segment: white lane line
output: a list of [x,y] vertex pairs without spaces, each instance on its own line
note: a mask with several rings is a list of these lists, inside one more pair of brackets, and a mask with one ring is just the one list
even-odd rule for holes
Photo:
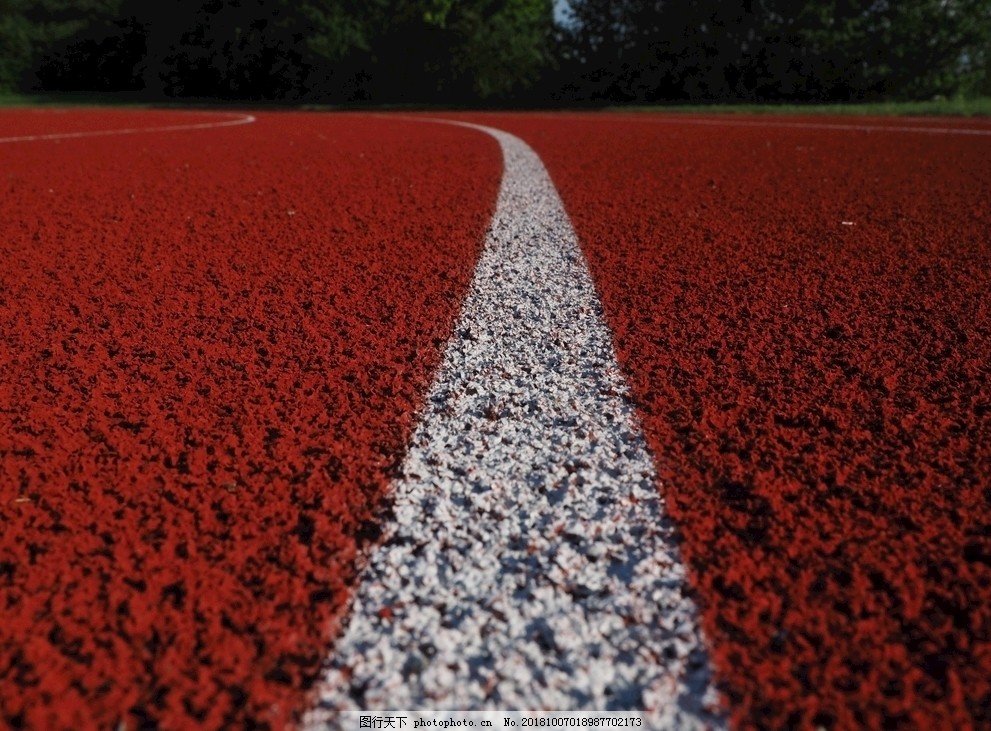
[[365,709],[580,710],[644,710],[648,728],[719,728],[724,725],[695,605],[686,596],[686,575],[657,487],[656,473],[619,372],[599,301],[562,202],[538,156],[517,137],[489,128],[467,125],[493,135],[502,147],[505,169],[494,216],[470,290],[394,489],[394,515],[383,543],[370,554],[341,635],[302,726],[309,731],[336,727],[340,711]]
[[682,122],[695,125],[767,127],[824,130],[839,130],[862,131],[870,133],[879,132],[912,132],[928,134],[941,134],[987,136],[991,135],[991,129],[985,129],[898,125],[875,125],[840,123],[786,122],[777,120],[765,122],[757,120],[723,120],[695,118],[675,119],[663,118],[654,121],[669,123]]
[[819,122],[790,122],[774,117],[765,120],[752,120],[735,119],[731,117],[719,118],[707,117],[703,118],[664,112],[644,112],[636,115],[606,112],[595,112],[584,114],[543,114],[539,113],[527,116],[559,120],[566,116],[574,119],[598,121],[640,121],[661,124],[715,126],[740,126],[764,128],[792,128],[799,129],[860,131],[872,133],[879,132],[915,132],[927,134],[937,134],[985,136],[991,136],[991,128],[973,128],[901,125],[837,123]]
[[257,118],[253,115],[238,114],[234,118],[211,122],[138,128],[120,128],[114,129],[32,135],[0,137],[0,143],[26,142],[31,141],[72,139],[90,137],[124,135],[151,132],[165,132],[209,129],[235,126],[254,123]]

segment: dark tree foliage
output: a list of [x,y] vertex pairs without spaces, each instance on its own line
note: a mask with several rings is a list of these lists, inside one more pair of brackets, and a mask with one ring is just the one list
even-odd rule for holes
[[[192,97],[326,101],[436,102],[440,101],[505,100],[534,83],[549,55],[547,42],[553,25],[552,0],[205,0],[174,0],[168,3],[126,0],[47,0],[32,11],[26,0],[0,0],[11,7],[0,27],[10,39],[9,70],[0,65],[0,83],[17,87],[29,67],[37,68],[41,88],[51,90],[143,90],[149,98]],[[65,17],[60,34],[42,33],[43,27]]]
[[505,101],[536,82],[549,54],[547,43],[553,26],[552,0],[440,0],[425,7],[423,2],[381,2],[374,4],[368,20],[370,47],[366,53],[366,75],[360,87],[362,98],[375,101],[440,102],[453,103],[475,100]]
[[121,9],[122,22],[141,50],[133,68],[133,75],[140,80],[138,86],[152,97],[171,96],[228,99],[291,99],[301,93],[306,70],[304,20],[290,3],[259,0],[174,0],[170,3],[149,3],[144,0],[124,0]]
[[820,0],[802,3],[780,0],[575,0],[571,4],[578,22],[562,35],[561,53],[572,80],[562,88],[574,100],[635,101],[680,100],[803,100],[807,101],[922,98],[972,91],[987,81],[989,50],[991,46],[991,0]]
[[576,99],[647,102],[686,99],[703,100],[734,97],[753,75],[747,60],[754,52],[755,40],[760,31],[761,19],[756,3],[749,0],[725,0],[721,2],[666,2],[654,0],[575,0],[573,7],[578,22],[562,40],[564,62],[572,71],[573,80],[567,91]]
[[[100,61],[92,57],[110,50],[101,42],[119,33],[115,25],[119,10],[119,0],[0,0],[0,89],[28,88],[39,83],[38,72],[46,65],[53,54],[73,56],[74,65],[65,69],[68,75],[76,74],[75,66],[91,68],[99,67]],[[87,40],[90,45],[77,50],[72,48],[74,38]]]
[[742,101],[912,99],[991,91],[991,0],[684,0],[571,0],[573,21],[554,26],[552,0],[48,0],[0,0],[0,89],[131,91],[156,99],[171,97],[332,102],[413,103],[599,103],[738,100]]

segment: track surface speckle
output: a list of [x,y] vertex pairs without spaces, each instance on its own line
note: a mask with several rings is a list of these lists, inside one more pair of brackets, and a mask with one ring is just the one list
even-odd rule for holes
[[497,206],[473,282],[395,487],[395,517],[386,528],[386,540],[371,555],[325,678],[318,687],[318,706],[303,725],[308,730],[335,728],[341,710],[390,708],[608,710],[639,711],[650,729],[713,729],[723,727],[696,608],[687,595],[684,571],[656,483],[654,468],[616,366],[610,338],[570,222],[539,158],[520,139],[490,128],[478,128],[500,140],[506,164]]
[[617,354],[631,385],[701,603],[716,667],[737,727],[988,728],[991,724],[991,365],[991,235],[991,144],[982,136],[762,126],[653,122],[647,117],[531,119],[508,115],[475,118],[523,137],[543,157],[571,215],[616,338]]
[[[384,497],[471,276],[496,195],[502,165],[496,143],[467,130],[378,119],[266,113],[255,124],[229,128],[3,145],[0,205],[0,567],[0,726],[39,728],[221,728],[282,727],[305,703],[304,690],[319,670],[328,635],[353,583],[356,549],[376,535]],[[190,115],[136,112],[76,113],[77,129],[113,129],[189,122]],[[33,131],[71,131],[74,125],[36,113],[0,113],[4,132],[37,118]]]
[[[502,170],[497,144],[470,130],[362,116],[259,114],[257,123],[235,127],[0,144],[0,611],[0,725],[34,728],[278,728],[299,716],[355,581],[355,556],[377,537],[388,495],[472,275]],[[887,120],[706,120],[571,114],[470,116],[521,137],[542,157],[574,223],[674,522],[721,688],[735,728],[991,728],[991,326],[991,148],[986,135],[884,130]],[[216,121],[208,112],[11,110],[0,113],[0,138]],[[940,120],[939,127],[991,130],[986,122]],[[931,121],[897,120],[898,127],[933,126]]]

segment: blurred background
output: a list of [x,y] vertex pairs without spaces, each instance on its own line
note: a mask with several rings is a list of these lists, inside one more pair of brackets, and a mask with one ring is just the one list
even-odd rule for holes
[[170,99],[370,105],[571,106],[641,103],[775,102],[851,102],[987,96],[991,90],[991,0],[669,0],[195,0],[0,0],[0,92],[36,94],[82,92],[151,101]]

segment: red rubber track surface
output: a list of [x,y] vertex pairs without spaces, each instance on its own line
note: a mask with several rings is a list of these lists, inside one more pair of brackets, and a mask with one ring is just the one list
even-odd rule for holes
[[[257,123],[233,128],[0,144],[0,555],[0,727],[99,728],[278,728],[299,715],[354,577],[356,550],[376,536],[388,481],[401,457],[417,411],[470,280],[501,176],[497,143],[465,128],[366,117],[259,113]],[[232,115],[207,113],[6,111],[0,114],[0,136],[223,121]]]
[[137,112],[125,112],[115,109],[30,108],[18,110],[5,110],[0,116],[0,139],[12,137],[32,137],[48,135],[76,135],[87,134],[99,136],[108,132],[119,132],[123,129],[153,129],[179,126],[229,124],[239,119],[249,117],[248,113],[207,111],[150,109]]
[[[486,116],[484,121],[521,135],[543,156],[579,233],[653,450],[670,513],[679,526],[722,688],[738,728],[991,728],[991,252],[991,137],[680,123],[633,117],[571,117]],[[783,120],[787,122],[980,127],[978,122],[829,119]]]

